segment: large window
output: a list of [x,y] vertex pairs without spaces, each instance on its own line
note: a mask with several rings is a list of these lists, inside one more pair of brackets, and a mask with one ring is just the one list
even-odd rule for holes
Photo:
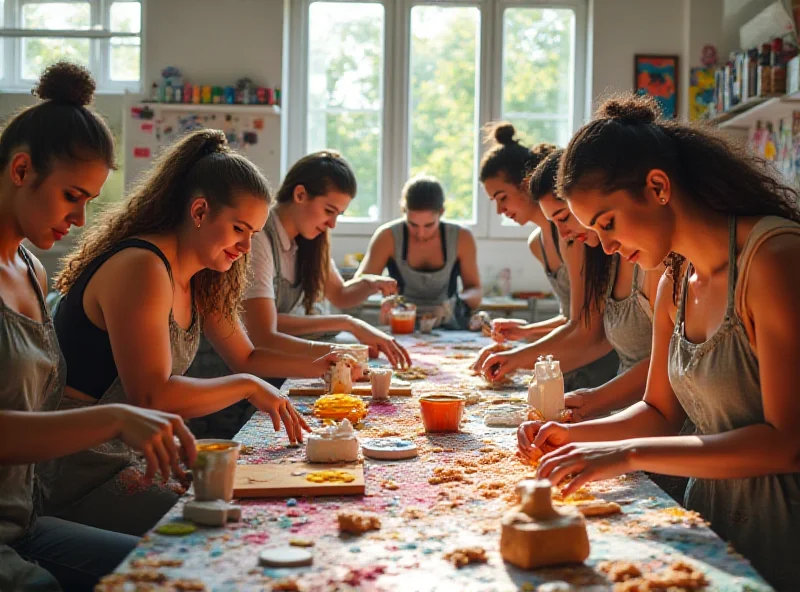
[[139,90],[141,74],[141,5],[139,0],[7,0],[0,2],[2,25],[0,32],[0,86],[5,89],[28,89],[47,65],[62,58],[85,65],[93,74],[101,91],[121,92],[126,89]]
[[513,122],[525,144],[549,142],[564,146],[583,114],[586,0],[556,0],[545,3],[535,0],[372,0],[300,0],[290,3],[291,30],[300,32],[289,39],[289,96],[298,98],[287,103],[288,127],[285,167],[311,151],[328,148],[342,152],[355,168],[360,192],[338,226],[341,233],[371,233],[378,224],[400,215],[398,202],[401,188],[410,175],[432,174],[441,181],[447,194],[446,217],[472,225],[479,236],[504,236],[517,233],[498,219],[478,181],[479,163],[486,146],[481,143],[481,127],[488,122],[503,119]]

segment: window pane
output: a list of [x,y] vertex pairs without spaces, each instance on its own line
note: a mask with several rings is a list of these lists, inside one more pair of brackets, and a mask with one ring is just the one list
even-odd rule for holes
[[512,122],[518,130],[523,141],[528,144],[548,142],[564,146],[571,135],[574,94],[574,63],[575,15],[571,9],[540,8],[509,8],[504,11],[503,26],[503,88],[502,117]]
[[41,3],[23,4],[22,9],[21,28],[64,30],[82,30],[89,29],[91,25],[91,13],[90,4],[85,2],[80,3],[62,2],[47,2]]
[[427,174],[436,176],[442,183],[447,196],[447,217],[456,220],[475,220],[474,203],[477,183],[476,156],[478,133],[477,125],[480,22],[480,11],[475,7],[443,7],[422,5],[411,9],[410,104],[410,175]]
[[139,2],[112,2],[110,9],[110,26],[112,32],[141,33],[141,6]]
[[37,38],[22,38],[22,61],[21,68],[23,80],[35,80],[39,76],[44,67],[60,59],[66,59],[88,67],[90,50],[90,43],[88,39]]
[[358,182],[358,195],[346,212],[346,217],[377,219],[379,215],[379,195],[383,100],[382,89],[384,22],[384,7],[379,4],[363,2],[356,3],[314,2],[309,7],[309,60],[308,83],[307,146],[309,152],[329,148],[341,152],[354,168]]
[[127,37],[125,38],[111,38],[110,51],[110,79],[113,81],[138,81],[140,78],[140,39]]

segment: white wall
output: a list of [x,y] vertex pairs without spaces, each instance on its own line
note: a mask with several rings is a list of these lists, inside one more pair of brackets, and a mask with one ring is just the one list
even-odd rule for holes
[[[722,39],[720,47],[720,59],[726,58],[730,52],[740,49],[740,42],[739,31],[742,26],[767,7],[775,2],[775,0],[724,0],[724,5],[722,23]],[[791,11],[791,0],[783,0],[786,7]]]
[[[211,84],[229,83],[241,76],[249,76],[258,84],[277,85],[281,83],[283,51],[284,0],[146,0],[144,35],[144,85],[147,89],[166,65],[178,66],[189,79]],[[663,53],[680,55],[683,70],[681,110],[686,110],[685,93],[688,69],[698,61],[700,48],[705,42],[720,43],[723,3],[727,20],[743,13],[744,9],[733,10],[733,4],[743,4],[746,0],[590,0],[592,13],[590,92],[593,102],[606,93],[631,90],[633,80],[633,57],[635,53]],[[511,267],[514,290],[547,289],[546,280],[539,266],[533,260],[523,239],[510,240],[478,239],[478,258],[484,283],[490,285],[500,267]],[[363,252],[367,244],[366,237],[336,236],[333,255],[340,260],[346,252]],[[121,101],[117,97],[99,96],[96,107],[118,126],[121,118]],[[4,117],[17,106],[31,100],[25,95],[0,95],[0,116]],[[44,262],[52,270],[54,256]],[[762,0],[749,0],[748,4],[762,3]],[[281,144],[276,137],[276,149]]]

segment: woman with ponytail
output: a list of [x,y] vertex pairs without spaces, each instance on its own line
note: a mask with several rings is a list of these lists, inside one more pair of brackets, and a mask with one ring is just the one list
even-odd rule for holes
[[12,116],[0,136],[0,585],[0,590],[91,591],[100,577],[112,571],[137,544],[137,538],[40,515],[42,497],[48,494],[41,477],[52,459],[118,439],[146,456],[148,480],[159,470],[165,478],[173,471],[181,475],[178,465],[179,449],[173,438],[178,435],[187,461],[192,462],[195,452],[194,441],[179,416],[123,405],[111,405],[71,411],[54,411],[62,395],[66,369],[45,301],[48,281],[41,263],[21,244],[25,239],[39,249],[48,250],[73,227],[84,225],[86,204],[96,197],[115,163],[113,138],[105,122],[90,106],[96,85],[85,68],[62,61],[46,68],[34,92],[41,101]]
[[[495,140],[495,145],[487,152],[481,164],[480,178],[490,199],[495,202],[498,214],[503,214],[521,225],[532,222],[538,226],[528,238],[528,246],[534,257],[540,262],[560,304],[560,314],[548,320],[530,324],[514,319],[496,319],[493,323],[493,333],[498,340],[537,340],[568,323],[573,314],[579,314],[583,307],[584,295],[582,277],[585,253],[590,246],[571,239],[567,232],[562,237],[556,222],[548,219],[543,210],[558,204],[552,187],[546,187],[546,180],[534,191],[529,190],[533,173],[544,161],[559,162],[550,155],[561,152],[554,145],[542,143],[528,148],[515,139],[516,131],[511,123],[501,122],[488,129],[487,135]],[[614,352],[603,347],[589,354],[587,365],[574,370],[565,376],[565,389],[570,390],[596,386],[605,382],[616,374],[618,359]],[[497,345],[485,347],[475,366],[476,370],[486,356],[505,347]],[[598,357],[594,360],[589,358],[593,355]]]
[[492,346],[483,349],[474,367],[495,380],[518,368],[532,368],[539,356],[551,354],[559,361],[568,379],[565,403],[572,411],[573,421],[579,421],[607,414],[623,408],[641,399],[644,392],[652,338],[652,306],[660,271],[643,271],[634,262],[604,253],[596,233],[583,227],[571,213],[566,202],[557,195],[556,175],[564,150],[556,150],[543,159],[529,177],[527,189],[531,200],[538,204],[546,219],[555,225],[561,238],[569,245],[565,250],[571,296],[571,309],[568,321],[537,341],[502,352],[494,352]]
[[[61,409],[71,409],[126,402],[142,407],[168,411],[186,418],[201,417],[244,399],[271,416],[276,433],[283,423],[291,443],[301,442],[306,424],[286,398],[258,376],[291,375],[322,374],[335,357],[332,353],[315,361],[254,347],[239,321],[240,302],[245,288],[246,260],[252,238],[266,223],[270,196],[266,179],[252,163],[229,149],[222,131],[202,130],[190,133],[164,152],[128,199],[104,213],[98,222],[84,232],[77,250],[67,257],[55,285],[64,295],[55,314],[55,329],[69,369]],[[140,534],[151,528],[179,497],[172,484],[138,486],[138,468],[129,448],[120,442],[67,457],[60,462],[61,475],[48,508],[52,515],[120,532]],[[201,332],[236,374],[212,379],[183,377],[196,354]]]
[[[669,263],[658,289],[652,355],[644,400],[614,416],[573,426],[533,422],[521,425],[518,435],[521,454],[536,459],[542,454],[538,474],[558,485],[571,476],[565,495],[591,480],[610,478],[629,471],[644,470],[691,478],[685,499],[688,508],[698,511],[735,550],[747,557],[777,591],[800,590],[800,445],[798,385],[800,381],[800,277],[792,272],[800,255],[800,214],[797,191],[779,182],[768,164],[707,128],[661,118],[657,103],[649,97],[627,97],[606,101],[593,120],[578,131],[567,148],[558,175],[559,191],[582,224],[597,232],[607,253],[619,253],[651,269]],[[694,435],[677,435],[687,417],[697,426]]]

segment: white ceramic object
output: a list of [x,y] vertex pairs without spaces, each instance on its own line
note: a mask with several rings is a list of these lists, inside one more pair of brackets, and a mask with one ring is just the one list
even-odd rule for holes
[[393,372],[390,368],[372,368],[370,371],[371,392],[373,400],[377,401],[384,400],[388,400]]
[[564,381],[559,362],[552,359],[552,354],[545,359],[540,357],[535,366],[533,378],[530,383],[528,391],[528,403],[541,412],[546,421],[560,421],[562,412],[565,408],[564,397]]
[[271,567],[298,567],[311,565],[313,562],[313,554],[306,549],[290,546],[265,549],[259,556],[259,561],[262,566]]
[[370,440],[362,443],[362,451],[364,456],[375,459],[386,460],[394,460],[412,458],[418,456],[418,449],[414,442],[397,438],[381,438]]
[[195,497],[196,501],[207,501],[222,500],[228,502],[232,499],[233,495],[236,468],[240,446],[238,442],[227,440],[203,439],[197,441],[197,458],[192,468],[192,477]]
[[348,419],[344,419],[338,426],[331,426],[308,436],[306,446],[306,455],[308,462],[319,463],[353,462],[358,459],[359,443],[352,425]]
[[222,500],[208,501],[198,501],[194,500],[186,503],[183,509],[183,518],[202,525],[213,526],[223,526],[228,522],[241,520],[242,511],[240,506],[228,503]]

